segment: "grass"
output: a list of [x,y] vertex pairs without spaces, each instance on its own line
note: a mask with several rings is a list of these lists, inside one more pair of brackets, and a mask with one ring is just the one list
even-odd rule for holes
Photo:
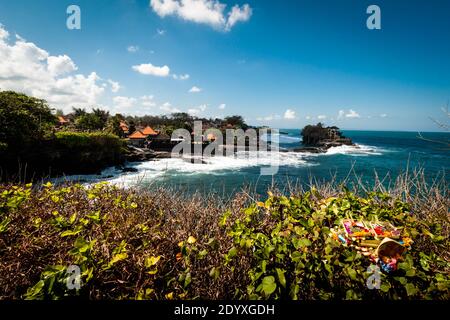
[[[41,186],[19,185],[0,185],[0,299],[245,299],[449,299],[450,254],[449,191],[444,179],[431,184],[425,182],[424,171],[419,171],[399,176],[391,185],[379,182],[370,190],[361,183],[356,183],[351,191],[334,182],[311,183],[307,189],[288,183],[283,191],[272,189],[264,200],[245,189],[226,199],[212,195],[188,194],[164,188],[151,190],[122,189],[102,183],[87,188],[78,184],[54,187],[49,183]],[[405,256],[399,271],[393,275],[381,274],[382,290],[369,290],[366,286],[368,260],[350,248],[343,247],[329,236],[330,229],[348,215],[367,218],[378,217],[404,227],[415,243]],[[81,290],[68,290],[67,285],[67,267],[74,264],[81,268]]]

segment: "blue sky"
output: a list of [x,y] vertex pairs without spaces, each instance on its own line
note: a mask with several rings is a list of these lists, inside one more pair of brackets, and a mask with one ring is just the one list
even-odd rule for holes
[[[67,1],[59,0],[0,0],[0,59],[0,88],[24,91],[47,99],[52,106],[69,110],[71,106],[99,105],[114,112],[129,114],[160,114],[172,111],[188,111],[193,114],[210,117],[242,114],[249,124],[288,128],[298,128],[308,123],[320,121],[347,129],[436,131],[437,127],[428,117],[446,120],[441,110],[450,97],[450,1],[440,0],[429,1],[333,0],[328,1],[200,0],[126,0]],[[377,4],[381,10],[381,30],[370,30],[366,28],[367,6]],[[67,6],[77,4],[81,10],[81,30],[69,30],[66,26]]]

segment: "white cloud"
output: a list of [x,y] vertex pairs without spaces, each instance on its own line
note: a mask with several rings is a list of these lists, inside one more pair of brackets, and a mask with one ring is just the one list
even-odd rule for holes
[[327,118],[327,116],[325,115],[319,115],[316,117],[320,120],[323,120]]
[[276,114],[274,115],[270,115],[263,117],[259,117],[255,120],[260,121],[271,121],[281,119],[281,116]]
[[337,118],[337,120],[341,120],[345,118],[350,118],[348,119],[356,118],[360,118],[361,116],[355,111],[351,109],[347,112],[344,111],[346,110],[339,110]]
[[160,106],[160,108],[161,110],[166,113],[173,113],[182,112],[177,108],[173,107],[169,102],[167,102]]
[[156,103],[154,101],[154,96],[152,95],[145,95],[140,98],[142,106],[147,107],[152,107],[156,106]]
[[206,110],[207,106],[206,104],[204,104],[200,105],[200,106],[188,109],[188,113],[192,115],[198,115],[202,113]]
[[166,32],[166,30],[161,29],[157,29],[157,34],[161,36],[165,34]]
[[184,20],[202,24],[206,24],[218,29],[229,31],[237,22],[249,20],[252,14],[252,8],[247,4],[245,4],[241,7],[237,5],[233,6],[227,15],[225,12],[226,6],[217,0],[151,0],[150,5],[155,12],[162,18],[174,15]]
[[159,16],[164,17],[168,15],[172,15],[172,14],[176,13],[180,6],[178,2],[179,1],[169,0],[150,0],[150,5],[152,8]]
[[158,108],[156,108],[157,104],[154,100],[154,95],[144,95],[140,97],[115,96],[112,100],[113,100],[113,104],[112,108],[109,108],[110,111],[127,115],[132,115],[141,116],[153,114],[158,114]]
[[8,31],[4,29],[3,25],[0,22],[0,40],[4,40],[8,39],[9,35],[9,32]]
[[120,109],[125,108],[129,108],[133,107],[136,104],[137,100],[136,98],[133,98],[121,96],[117,96],[113,98],[113,100],[115,107]]
[[312,117],[308,115],[304,118],[307,120],[310,120],[311,118]]
[[194,86],[188,91],[191,93],[198,93],[202,91],[202,89],[196,86]]
[[355,111],[351,109],[350,108],[349,113],[348,113],[344,116],[347,118],[360,118],[360,115]]
[[162,67],[155,66],[149,63],[150,64],[142,64],[133,66],[132,69],[142,74],[146,75],[150,75],[162,77],[166,77],[169,76],[170,72],[170,68],[166,65]]
[[284,119],[291,120],[296,118],[296,114],[294,110],[288,109],[287,109],[284,114]]
[[121,87],[119,83],[120,82],[116,82],[110,79],[108,79],[108,82],[111,86],[111,92],[116,93],[121,89]]
[[191,77],[190,76],[189,74],[179,74],[181,75],[174,74],[172,77],[176,80],[187,80]]
[[223,110],[226,108],[226,104],[223,103],[219,105],[218,109]]
[[139,46],[135,46],[131,45],[127,47],[127,51],[131,53],[137,53],[135,52],[139,51]]
[[99,100],[104,92],[101,79],[94,71],[87,75],[79,74],[73,74],[77,69],[75,64],[68,55],[52,56],[45,50],[40,48],[31,42],[28,42],[19,36],[9,44],[8,40],[9,33],[0,25],[0,88],[3,90],[12,90],[20,92],[46,100],[50,106],[61,109],[65,112],[69,112],[74,107],[82,107],[84,108],[99,104]]
[[381,114],[380,115],[381,118],[386,118],[387,116],[387,114],[385,113]]
[[59,76],[65,74],[75,71],[78,69],[77,67],[71,59],[71,58],[66,55],[62,55],[58,56],[49,56],[47,59],[48,69],[51,74],[55,76]]
[[236,23],[240,21],[244,22],[249,20],[252,14],[252,10],[250,6],[247,4],[243,4],[242,8],[237,5],[233,6],[228,18],[227,22],[225,27],[227,31],[231,29]]

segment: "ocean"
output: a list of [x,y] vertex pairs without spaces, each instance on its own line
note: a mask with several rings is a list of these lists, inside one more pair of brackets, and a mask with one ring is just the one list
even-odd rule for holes
[[[275,159],[265,152],[240,152],[234,157],[217,157],[204,158],[204,164],[191,163],[181,159],[165,159],[130,164],[126,166],[136,168],[136,172],[123,173],[115,168],[107,168],[99,175],[71,176],[57,179],[57,181],[66,180],[73,180],[88,183],[99,181],[108,181],[123,187],[139,186],[146,188],[154,188],[158,186],[166,186],[190,192],[214,193],[225,196],[229,195],[245,186],[250,186],[252,190],[263,195],[272,184],[283,189],[287,183],[308,185],[312,178],[318,181],[329,181],[333,178],[340,182],[348,176],[352,180],[356,174],[365,184],[372,185],[375,180],[375,173],[382,178],[386,176],[393,180],[401,173],[423,167],[428,182],[441,177],[449,181],[448,173],[450,166],[450,151],[447,145],[421,140],[417,132],[359,131],[343,131],[345,136],[350,137],[357,146],[343,146],[331,148],[324,154],[316,154],[285,152],[279,153],[279,158]],[[279,141],[281,149],[299,147],[301,142],[300,130],[280,129]],[[450,133],[422,133],[424,138],[435,141],[449,141]],[[261,168],[278,165],[278,172],[274,175],[261,175]]]

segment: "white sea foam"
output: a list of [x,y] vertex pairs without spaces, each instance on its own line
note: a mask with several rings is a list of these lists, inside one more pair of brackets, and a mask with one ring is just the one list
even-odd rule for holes
[[345,155],[356,156],[382,155],[384,151],[384,150],[373,146],[361,145],[351,146],[343,145],[341,146],[333,147],[329,148],[325,154],[328,155],[343,154]]
[[156,181],[165,177],[180,175],[187,175],[206,174],[223,175],[232,171],[236,171],[252,167],[284,166],[299,167],[312,166],[317,165],[317,162],[311,160],[311,157],[336,155],[341,154],[352,156],[382,155],[382,150],[375,147],[362,145],[357,146],[345,146],[333,147],[323,154],[317,154],[293,152],[247,152],[241,151],[230,157],[220,156],[204,157],[196,163],[191,163],[192,157],[161,159],[127,164],[127,167],[135,169],[137,172],[122,172],[122,170],[111,167],[102,171],[101,175],[77,175],[58,178],[53,180],[55,183],[66,181],[79,181],[83,183],[91,183],[99,181],[106,181],[123,186],[136,185],[145,182]]
[[105,180],[115,184],[125,185],[138,184],[139,182],[155,180],[164,176],[184,175],[207,174],[222,175],[231,171],[235,171],[251,167],[286,166],[300,167],[301,166],[310,166],[314,164],[305,160],[305,154],[282,152],[277,153],[273,152],[245,152],[241,151],[230,157],[222,156],[203,157],[202,159],[197,158],[198,163],[191,163],[192,157],[162,159],[129,164],[126,166],[138,170],[135,172],[123,172],[119,169],[113,167],[105,169],[100,175],[77,175],[64,177],[55,179],[54,182],[73,181],[78,181],[88,183]]

